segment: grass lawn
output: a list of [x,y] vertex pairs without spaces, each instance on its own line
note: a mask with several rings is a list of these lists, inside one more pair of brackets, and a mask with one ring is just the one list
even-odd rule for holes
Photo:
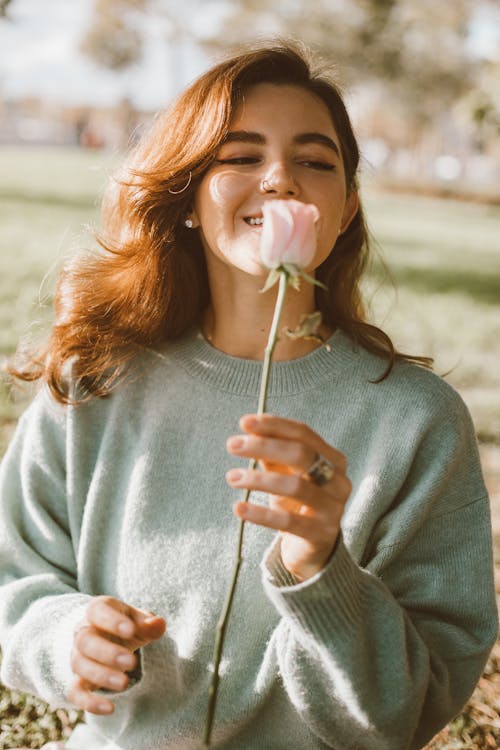
[[500,443],[500,208],[460,202],[379,194],[367,194],[367,210],[369,221],[395,285],[386,282],[381,264],[376,265],[368,284],[374,317],[391,335],[399,349],[435,357],[435,369],[459,390],[472,412],[478,435],[481,441]]
[[[366,292],[374,320],[390,334],[398,348],[407,352],[435,356],[436,367],[461,393],[473,415],[479,440],[500,451],[500,208],[418,197],[400,196],[368,189],[363,197],[369,224],[376,241],[377,256],[366,281]],[[48,326],[51,318],[50,303],[58,266],[76,248],[93,244],[86,226],[97,224],[99,198],[109,169],[117,160],[114,154],[73,150],[0,147],[0,356],[12,354],[21,336],[39,337]],[[499,706],[493,707],[500,674],[500,651],[496,651],[480,684],[475,701],[433,748],[492,748],[500,738]],[[7,737],[8,727],[18,728],[14,743],[39,747],[42,742],[57,738],[75,717],[50,715],[43,705],[0,688],[0,750],[13,747]],[[30,391],[12,393],[4,379],[0,383],[0,457],[4,452],[18,416],[30,398]],[[390,270],[388,277],[381,257]]]
[[[0,356],[9,355],[14,351],[21,337],[38,339],[46,331],[51,317],[50,305],[58,267],[76,248],[92,244],[89,225],[97,225],[99,200],[107,173],[114,161],[113,155],[64,149],[8,148],[0,147]],[[0,455],[3,454],[16,419],[30,396],[16,392],[12,398],[4,379],[0,384]]]

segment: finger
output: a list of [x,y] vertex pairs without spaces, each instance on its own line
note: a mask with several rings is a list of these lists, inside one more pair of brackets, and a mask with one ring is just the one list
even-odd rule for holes
[[105,666],[117,668],[123,671],[130,671],[135,668],[137,661],[137,657],[132,654],[129,649],[114,642],[104,637],[92,626],[79,628],[75,636],[75,647],[83,656],[105,665]]
[[301,473],[305,473],[314,461],[317,455],[317,451],[304,443],[294,440],[286,440],[259,436],[251,434],[232,436],[227,441],[228,451],[233,454],[263,461],[270,467],[281,466],[294,468]]
[[302,504],[300,500],[295,500],[295,499],[283,496],[269,495],[269,507],[272,509],[280,509],[295,513],[303,512],[301,509],[308,507]]
[[94,689],[99,688],[103,688],[119,692],[125,689],[129,683],[129,677],[121,671],[114,669],[108,667],[84,656],[77,650],[77,649],[73,649],[71,656],[71,668],[76,675],[91,684]]
[[278,531],[295,535],[316,544],[328,544],[337,537],[339,525],[331,521],[327,523],[317,517],[292,513],[285,510],[275,510],[251,503],[238,502],[234,504],[233,510],[236,515],[246,521]]
[[345,474],[347,467],[346,456],[331,446],[325,441],[305,423],[268,414],[247,414],[240,419],[240,426],[245,432],[259,435],[303,442],[315,453],[319,453],[333,463],[337,471]]
[[90,603],[87,609],[87,618],[90,623],[100,630],[117,638],[123,643],[127,641],[133,642],[133,639],[140,642],[134,646],[136,648],[151,640],[155,640],[162,636],[165,630],[166,624],[163,618],[153,613],[141,610],[111,597],[100,596],[94,598]]
[[166,622],[164,618],[158,615],[153,614],[135,610],[137,611],[131,614],[136,626],[136,634],[144,643],[160,639],[164,635],[166,628]]
[[114,712],[115,708],[114,704],[109,700],[99,695],[94,695],[90,690],[87,682],[78,677],[76,677],[67,694],[67,700],[78,708],[87,712],[100,715],[108,715]]
[[226,478],[229,484],[234,487],[249,489],[296,499],[317,511],[330,510],[335,501],[343,506],[346,499],[345,493],[339,490],[338,485],[340,481],[340,477],[335,485],[331,482],[320,487],[297,475],[288,475],[275,472],[246,469],[232,469],[226,473]]
[[129,606],[112,597],[104,596],[98,596],[91,600],[86,611],[88,622],[100,630],[123,639],[131,638],[135,635],[136,629],[134,621],[129,615],[131,610]]

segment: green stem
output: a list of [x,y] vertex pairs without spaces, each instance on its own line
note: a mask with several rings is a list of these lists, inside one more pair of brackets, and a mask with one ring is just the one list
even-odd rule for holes
[[[238,531],[236,557],[231,582],[216,630],[213,661],[213,672],[208,695],[208,703],[205,722],[204,737],[204,746],[209,747],[211,743],[211,737],[215,714],[219,683],[219,669],[222,656],[225,636],[238,580],[239,573],[243,559],[242,555],[245,521],[240,518]],[[278,330],[285,299],[289,276],[285,270],[280,269],[279,286],[272,323],[265,352],[260,387],[257,414],[265,414],[272,356],[278,339]],[[249,469],[254,470],[258,462],[253,458],[249,463]],[[249,502],[251,491],[247,489],[244,497],[243,502]]]

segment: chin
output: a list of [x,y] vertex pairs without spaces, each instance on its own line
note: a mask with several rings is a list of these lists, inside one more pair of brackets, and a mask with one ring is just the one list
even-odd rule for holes
[[240,269],[248,275],[255,277],[263,281],[267,278],[268,273],[269,273],[267,269],[263,268],[259,263],[254,266],[249,267],[248,265]]
[[247,251],[243,257],[240,253],[240,258],[235,258],[234,255],[228,259],[230,265],[246,274],[264,279],[267,278],[268,270],[263,267],[260,262],[260,253],[251,252]]

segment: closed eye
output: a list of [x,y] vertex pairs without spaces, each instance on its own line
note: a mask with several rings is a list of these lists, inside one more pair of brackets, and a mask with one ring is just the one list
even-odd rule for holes
[[336,171],[336,166],[330,163],[316,160],[302,160],[300,163],[305,166],[310,167],[314,169],[328,171]]
[[229,164],[240,165],[253,164],[259,161],[258,157],[248,156],[246,157],[234,157],[223,159],[217,159],[215,160],[217,164]]

